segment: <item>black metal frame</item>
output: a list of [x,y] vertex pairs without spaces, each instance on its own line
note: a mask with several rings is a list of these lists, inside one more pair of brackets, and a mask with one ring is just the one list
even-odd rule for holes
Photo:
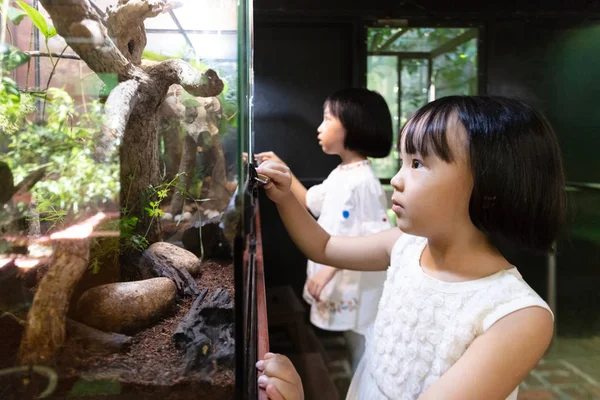
[[252,89],[249,85],[252,65],[252,26],[251,22],[252,16],[245,14],[251,9],[252,0],[239,0],[238,7],[238,106],[239,111],[238,122],[238,174],[239,178],[238,189],[235,195],[236,208],[240,213],[239,217],[240,226],[234,242],[235,336],[236,359],[235,366],[235,399],[257,399],[256,370],[251,364],[252,360],[256,360],[256,355],[251,353],[253,348],[256,353],[256,336],[252,334],[254,325],[252,321],[252,307],[253,285],[254,257],[246,239],[251,236],[253,231],[254,202],[252,197],[253,187],[251,187],[250,170],[243,161],[242,151],[249,151],[251,145],[250,140],[251,132],[247,132],[251,127],[251,103]]

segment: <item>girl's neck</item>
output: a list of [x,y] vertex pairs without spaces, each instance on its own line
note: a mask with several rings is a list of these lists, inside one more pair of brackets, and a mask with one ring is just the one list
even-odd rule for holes
[[348,150],[344,150],[344,151],[337,155],[341,156],[340,157],[342,161],[342,165],[352,164],[353,163],[366,160],[368,158],[364,156],[357,152]]
[[505,269],[513,267],[488,240],[482,233],[478,232],[472,235],[465,235],[455,234],[451,240],[428,239],[428,244],[421,255],[420,264],[425,273],[441,280],[451,282],[470,281],[488,276]]

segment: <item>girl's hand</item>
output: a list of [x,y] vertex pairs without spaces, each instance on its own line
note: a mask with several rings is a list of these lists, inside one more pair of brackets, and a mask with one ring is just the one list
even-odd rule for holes
[[266,353],[263,360],[258,361],[256,365],[257,369],[263,373],[258,379],[258,387],[265,389],[269,399],[278,400],[304,400],[303,388],[301,380],[291,361],[286,357],[280,354]]
[[269,152],[265,152],[259,153],[254,156],[259,165],[264,162],[267,161],[273,161],[287,166],[274,152],[270,151]]
[[328,266],[323,266],[320,270],[307,281],[307,289],[309,293],[313,296],[316,301],[320,301],[320,295],[323,289],[329,282],[333,277],[338,270],[336,268]]
[[288,167],[283,164],[271,161],[267,161],[262,164],[256,169],[257,173],[265,175],[271,179],[271,181],[263,186],[269,198],[276,203],[280,203],[288,196],[293,196],[292,192],[291,192],[292,176],[291,172]]

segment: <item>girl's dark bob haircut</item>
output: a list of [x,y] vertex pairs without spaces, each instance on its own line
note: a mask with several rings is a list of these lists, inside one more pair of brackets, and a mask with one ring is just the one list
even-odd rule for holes
[[492,243],[508,243],[533,250],[546,252],[552,250],[554,241],[562,229],[565,220],[566,206],[565,180],[561,152],[555,133],[543,115],[527,104],[518,100],[500,97],[476,96],[449,96],[434,101],[419,109],[403,128],[401,135],[405,137],[405,151],[409,154],[434,155],[451,164],[455,158],[448,145],[447,139],[448,121],[452,118],[462,124],[468,137],[469,162],[474,181],[469,207],[470,217],[474,225],[487,235]]
[[331,114],[339,119],[346,131],[345,148],[357,152],[366,157],[382,158],[387,156],[391,150],[393,139],[392,120],[387,103],[379,93],[367,89],[353,88],[347,88],[335,92],[326,99],[324,107],[328,107]]

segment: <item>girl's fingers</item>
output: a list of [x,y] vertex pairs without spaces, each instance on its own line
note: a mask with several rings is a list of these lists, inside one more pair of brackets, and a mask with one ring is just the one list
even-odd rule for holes
[[297,379],[297,373],[293,365],[287,357],[280,355],[276,355],[269,359],[264,360],[264,375],[268,376],[270,379],[277,378],[288,382],[292,382]]
[[313,298],[318,301],[318,300],[315,296],[314,285],[313,287],[313,282],[309,280],[307,283],[307,289],[310,294]]
[[279,378],[273,377],[268,377],[268,381],[264,387],[267,391],[269,398],[276,400],[300,400],[299,395],[298,388],[292,384],[283,380]]
[[[287,180],[290,180],[290,177],[286,167],[282,166],[282,169],[278,168],[264,167],[261,165],[257,170],[258,173],[265,175],[275,182],[275,183],[280,182]],[[267,185],[264,186],[267,187]]]
[[323,289],[323,286],[319,285],[318,285],[315,290],[315,294],[314,296],[317,301],[320,301],[320,295]]
[[264,170],[271,170],[283,172],[289,172],[289,168],[283,164],[273,161],[266,161],[260,165],[257,169],[257,171],[259,170],[263,171]]
[[265,389],[267,394],[268,398],[272,400],[286,400],[274,384],[268,384]]
[[265,353],[262,360],[258,360],[256,364],[256,368],[261,371],[263,371],[265,368],[265,364],[266,360],[268,360],[276,356],[277,355],[271,352],[266,352],[268,353]]

